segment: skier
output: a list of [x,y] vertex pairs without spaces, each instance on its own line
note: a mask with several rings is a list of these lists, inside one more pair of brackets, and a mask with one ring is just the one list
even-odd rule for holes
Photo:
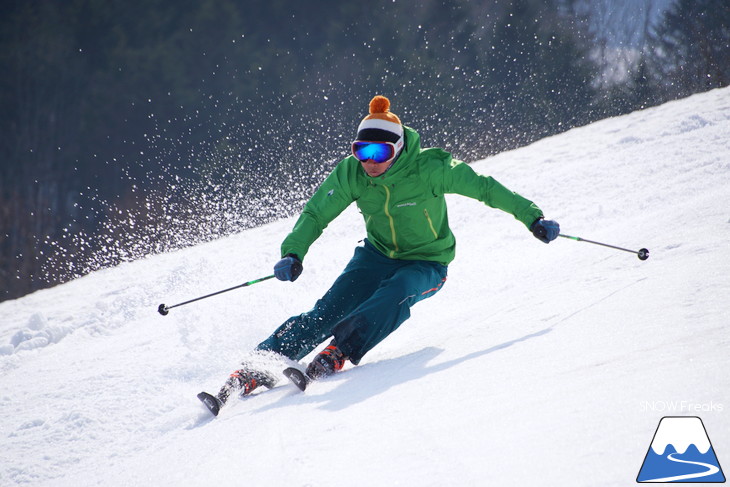
[[[452,158],[451,154],[437,148],[421,149],[419,133],[403,124],[390,110],[390,100],[376,95],[369,104],[369,113],[359,125],[356,139],[352,144],[352,154],[339,162],[308,202],[290,234],[284,240],[281,247],[282,258],[274,267],[275,276],[281,281],[295,281],[302,272],[304,259],[310,247],[331,221],[354,201],[364,217],[367,237],[332,286],[311,310],[289,319],[256,347],[256,351],[276,354],[298,362],[327,339],[333,338],[306,368],[309,379],[317,379],[340,371],[347,360],[356,366],[366,353],[399,327],[410,315],[411,306],[436,294],[446,281],[448,265],[455,257],[455,239],[449,227],[444,194],[455,193],[479,200],[489,206],[512,214],[543,242],[548,243],[558,237],[559,226],[555,221],[545,220],[542,211],[532,202],[506,188],[493,178],[477,174],[470,166]],[[260,385],[271,387],[276,383],[276,376],[244,361],[243,367],[233,373],[215,398],[207,393],[208,401],[201,397],[215,415],[234,391],[246,396]]]

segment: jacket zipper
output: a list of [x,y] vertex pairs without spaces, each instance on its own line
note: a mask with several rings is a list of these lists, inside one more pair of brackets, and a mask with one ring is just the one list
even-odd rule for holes
[[392,259],[398,250],[394,221],[389,211],[390,191],[386,185],[381,186],[385,189],[386,194],[386,198],[384,208],[385,213],[389,220],[391,232],[391,237],[393,242],[394,250],[389,251],[389,255]]
[[433,234],[435,239],[438,239],[438,235],[433,225],[433,223],[431,219],[427,210],[428,209],[424,209],[424,214],[428,222],[430,229],[431,230]]

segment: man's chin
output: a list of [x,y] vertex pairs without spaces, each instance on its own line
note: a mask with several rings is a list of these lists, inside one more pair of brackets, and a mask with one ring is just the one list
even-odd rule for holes
[[380,167],[383,165],[377,165],[373,167],[370,167],[363,165],[363,168],[366,173],[367,174],[371,177],[376,177],[381,175],[385,173],[387,168],[388,167]]

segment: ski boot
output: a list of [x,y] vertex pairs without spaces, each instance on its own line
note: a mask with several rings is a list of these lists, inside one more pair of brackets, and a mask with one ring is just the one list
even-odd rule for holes
[[305,372],[296,367],[288,367],[282,372],[288,379],[302,391],[305,391],[310,382],[333,374],[343,368],[345,362],[348,358],[337,347],[334,339],[323,351],[316,355],[314,359],[307,367]]
[[342,369],[347,359],[343,352],[336,346],[335,340],[332,340],[328,346],[323,351],[316,355],[314,359],[308,366],[306,370],[306,374],[310,379],[315,380],[331,375]]

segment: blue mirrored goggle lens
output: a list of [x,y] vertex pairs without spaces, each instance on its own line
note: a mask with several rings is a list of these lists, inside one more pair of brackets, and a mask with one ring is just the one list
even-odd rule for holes
[[372,160],[378,163],[382,163],[390,160],[393,156],[393,149],[392,145],[383,143],[361,142],[355,142],[353,145],[353,153],[358,160],[363,161]]

